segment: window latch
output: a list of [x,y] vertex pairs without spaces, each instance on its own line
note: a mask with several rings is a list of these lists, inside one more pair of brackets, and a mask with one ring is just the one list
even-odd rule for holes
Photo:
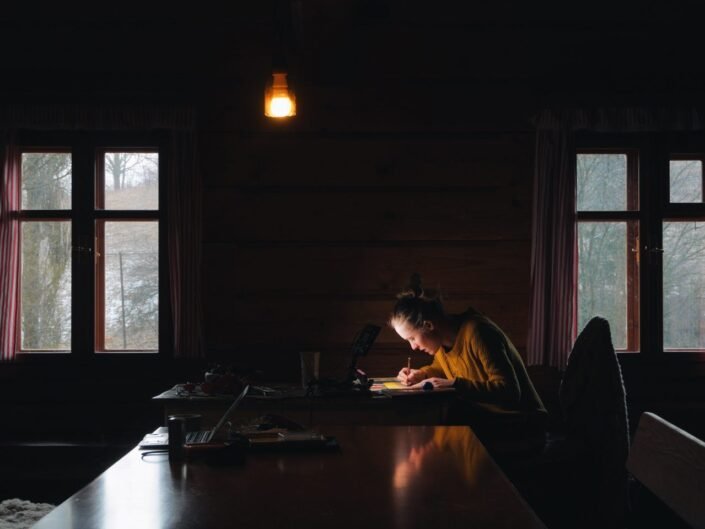
[[[636,264],[639,265],[640,261],[640,256],[641,254],[639,246],[639,237],[636,237],[635,246],[629,249],[635,256]],[[643,248],[646,249],[646,247]]]

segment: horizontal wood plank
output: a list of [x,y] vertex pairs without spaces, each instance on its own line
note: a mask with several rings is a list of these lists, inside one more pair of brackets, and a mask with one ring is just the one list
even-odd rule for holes
[[[275,349],[297,351],[311,349],[346,350],[357,332],[366,323],[373,323],[381,326],[382,330],[374,347],[399,344],[400,338],[386,324],[395,300],[354,300],[292,296],[275,299],[236,299],[224,293],[221,297],[211,296],[209,305],[204,308],[207,325],[206,329],[209,347],[218,350],[228,349],[235,351],[253,346],[257,350]],[[471,298],[455,298],[446,302],[446,310],[451,313],[460,313],[469,306],[473,306],[486,314],[502,327],[518,346],[523,346],[525,342],[527,315],[526,308],[527,300],[525,295],[491,295],[475,295]]]
[[262,192],[238,192],[227,188],[206,190],[204,200],[204,230],[206,242],[231,242],[241,240],[348,240],[377,241],[410,240],[486,240],[527,239],[529,235],[531,198],[526,185],[509,188],[479,188],[468,192],[433,190],[417,192],[401,190],[383,193],[312,191]]
[[357,299],[364,298],[390,299],[406,285],[412,273],[421,272],[426,286],[438,289],[446,296],[461,296],[471,294],[526,294],[528,287],[530,245],[528,241],[472,242],[455,246],[412,245],[405,247],[371,246],[254,246],[228,244],[204,246],[205,289],[209,297],[224,293],[234,298],[251,297],[275,297],[284,295]]
[[502,187],[530,182],[533,156],[533,138],[530,134],[464,138],[429,135],[425,138],[376,137],[372,136],[270,135],[260,134],[243,137],[232,133],[210,133],[203,142],[202,163],[205,186],[272,185],[323,186],[332,184],[351,187],[397,185],[415,187],[429,184],[450,186],[487,185]]

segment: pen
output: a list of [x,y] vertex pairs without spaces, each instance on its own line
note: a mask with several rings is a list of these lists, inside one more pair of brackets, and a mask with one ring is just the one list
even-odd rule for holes
[[410,355],[407,359],[407,377],[410,373],[411,369],[411,359]]

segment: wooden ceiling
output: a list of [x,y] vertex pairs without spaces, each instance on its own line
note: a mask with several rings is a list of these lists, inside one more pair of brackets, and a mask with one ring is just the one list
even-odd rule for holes
[[157,11],[122,3],[100,12],[39,11],[17,6],[0,16],[0,44],[5,51],[3,69],[12,81],[0,87],[0,94],[16,97],[44,97],[58,94],[102,97],[134,95],[185,98],[250,89],[249,84],[260,84],[270,67],[275,45],[277,10],[283,5],[287,14],[284,43],[292,74],[299,83],[316,87],[352,86],[359,90],[444,94],[467,94],[468,99],[498,96],[498,100],[540,101],[608,96],[616,101],[698,96],[705,86],[705,73],[700,56],[700,31],[690,3],[642,2],[595,2],[587,4],[561,3],[501,1],[482,6],[472,2],[422,2],[414,0],[271,0],[254,2],[236,2],[225,11],[197,5],[184,10]]

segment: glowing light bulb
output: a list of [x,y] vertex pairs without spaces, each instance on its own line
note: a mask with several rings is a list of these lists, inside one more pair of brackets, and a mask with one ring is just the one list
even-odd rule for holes
[[270,104],[270,115],[273,117],[284,117],[289,116],[291,111],[292,105],[291,101],[288,96],[280,96],[278,97],[273,97]]
[[286,80],[287,74],[283,72],[274,72],[272,75],[272,80],[265,89],[265,96],[264,100],[265,112],[266,117],[282,118],[296,115],[296,99],[294,93],[289,87]]

